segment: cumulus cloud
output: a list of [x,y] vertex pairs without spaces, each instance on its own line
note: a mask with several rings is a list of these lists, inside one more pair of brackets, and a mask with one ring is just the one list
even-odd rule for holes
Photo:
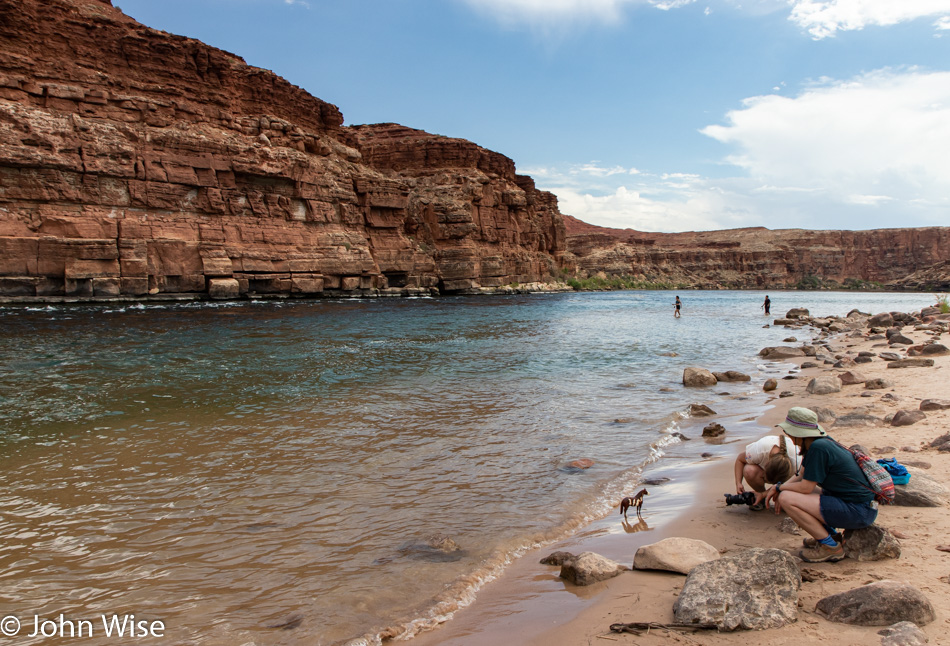
[[724,125],[710,125],[701,131],[729,148],[722,160],[723,168],[734,167],[737,172],[714,178],[679,172],[659,173],[591,162],[562,170],[549,166],[536,176],[539,187],[557,194],[562,212],[596,225],[652,231],[708,230],[750,226],[863,229],[902,226],[911,220],[915,226],[944,225],[950,204],[950,100],[950,72],[884,69],[846,80],[824,79],[792,97],[773,95],[748,98],[740,109],[727,113]]
[[737,149],[726,161],[746,170],[751,178],[768,185],[817,189],[825,192],[830,199],[857,204],[877,204],[890,200],[912,200],[943,201],[950,192],[950,158],[945,154],[950,144],[950,72],[936,72],[880,70],[848,81],[825,81],[793,98],[771,95],[746,99],[743,108],[727,114],[728,126],[709,126],[701,132]]
[[860,30],[870,25],[888,26],[920,18],[938,18],[938,29],[950,15],[950,0],[789,0],[792,5],[789,19],[806,30],[816,39],[832,36],[839,31]]

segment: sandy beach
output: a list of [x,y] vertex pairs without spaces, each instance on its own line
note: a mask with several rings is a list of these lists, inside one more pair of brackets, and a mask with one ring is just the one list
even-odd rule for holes
[[[946,545],[950,519],[945,507],[881,506],[876,524],[888,529],[900,539],[901,558],[862,563],[848,558],[836,563],[799,563],[803,574],[798,621],[775,630],[683,633],[660,629],[641,636],[610,632],[610,624],[632,622],[672,623],[674,602],[686,576],[672,573],[633,570],[587,587],[577,587],[559,578],[559,568],[540,564],[539,559],[557,550],[595,552],[630,567],[637,548],[673,536],[701,539],[728,556],[750,547],[779,548],[798,558],[803,534],[784,533],[779,528],[786,515],[723,504],[723,492],[734,492],[733,460],[723,457],[679,469],[658,469],[670,481],[653,487],[644,507],[644,522],[631,521],[618,533],[622,518],[613,515],[565,541],[527,553],[511,565],[502,577],[485,585],[474,602],[445,623],[412,639],[413,645],[452,644],[476,646],[501,643],[530,645],[619,643],[645,645],[670,643],[775,646],[832,641],[840,645],[880,643],[879,627],[852,626],[828,621],[814,611],[821,598],[880,580],[894,580],[915,585],[936,609],[936,621],[921,627],[932,644],[950,643],[947,632],[950,621],[950,554],[937,548]],[[949,399],[950,356],[936,356],[932,367],[889,369],[880,352],[906,354],[907,346],[889,346],[884,339],[869,339],[865,327],[860,336],[847,332],[828,337],[833,355],[856,357],[861,350],[874,353],[873,361],[845,369],[824,365],[790,370],[774,392],[761,394],[769,410],[754,421],[760,436],[779,433],[774,427],[792,406],[831,409],[838,417],[856,411],[881,419],[878,425],[836,427],[833,421],[823,425],[835,439],[847,445],[859,443],[875,458],[894,457],[917,473],[950,487],[950,454],[928,447],[950,427],[950,410],[928,411],[925,419],[909,426],[893,427],[882,420],[899,410],[917,411],[923,399]],[[812,378],[825,374],[839,374],[849,370],[859,372],[868,379],[885,378],[894,385],[880,390],[865,390],[862,384],[845,385],[839,393],[812,395],[805,389]],[[907,326],[901,332],[918,344],[932,340],[932,333]],[[729,445],[732,457],[744,448],[745,440]],[[808,326],[796,332],[800,339],[818,330]],[[727,428],[740,421],[715,419]],[[787,363],[817,362],[807,357]],[[705,396],[697,388],[697,402]],[[787,390],[792,396],[777,396]]]

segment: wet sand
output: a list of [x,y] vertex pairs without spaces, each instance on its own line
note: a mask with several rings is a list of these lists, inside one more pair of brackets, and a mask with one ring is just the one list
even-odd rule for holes
[[[451,620],[410,640],[414,646],[443,645],[486,646],[500,643],[532,645],[618,643],[647,645],[672,643],[777,646],[832,640],[839,644],[880,644],[879,627],[857,627],[829,622],[815,613],[817,600],[884,578],[910,582],[921,590],[937,610],[937,620],[923,628],[933,643],[948,643],[944,637],[950,618],[950,559],[936,546],[949,543],[950,519],[945,508],[882,507],[876,524],[902,533],[902,558],[876,562],[800,563],[810,574],[800,592],[799,621],[776,630],[728,633],[704,632],[685,635],[660,629],[643,636],[611,633],[610,624],[637,621],[672,623],[672,607],[686,577],[672,573],[632,571],[588,587],[577,587],[558,578],[559,568],[540,564],[539,559],[556,550],[596,552],[630,567],[637,548],[673,536],[701,539],[728,555],[751,547],[780,548],[797,557],[804,536],[778,531],[785,514],[752,511],[744,506],[726,507],[721,494],[734,491],[733,459],[751,439],[779,431],[773,428],[791,406],[827,407],[839,416],[860,408],[879,418],[900,410],[918,410],[921,399],[950,399],[950,356],[938,356],[930,368],[888,369],[882,358],[850,368],[869,378],[884,377],[895,385],[863,397],[863,385],[844,386],[841,392],[822,396],[808,394],[805,387],[813,376],[845,372],[825,365],[794,372],[794,380],[779,379],[779,389],[748,406],[765,403],[772,407],[754,422],[755,437],[729,443],[730,432],[744,424],[737,415],[727,419],[712,418],[727,427],[726,443],[714,458],[668,465],[662,461],[644,477],[670,477],[669,483],[649,487],[641,525],[612,514],[567,540],[529,552],[512,564],[498,580],[486,584],[471,605],[458,611]],[[846,444],[861,443],[876,457],[897,457],[900,462],[922,462],[931,466],[916,471],[950,487],[950,455],[928,448],[930,441],[950,430],[950,409],[925,413],[928,418],[911,426],[826,427],[832,436]],[[904,354],[907,348],[842,334],[830,338],[834,353],[895,351]],[[902,332],[919,343],[930,339],[930,334],[907,327]],[[792,397],[778,398],[779,391],[792,391]],[[697,393],[698,402],[714,397]]]

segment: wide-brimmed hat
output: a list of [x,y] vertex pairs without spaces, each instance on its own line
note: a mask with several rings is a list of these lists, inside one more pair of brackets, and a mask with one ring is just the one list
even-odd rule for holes
[[788,436],[801,438],[816,437],[823,437],[827,435],[826,431],[818,424],[818,417],[816,413],[809,409],[802,407],[794,407],[789,409],[787,416],[784,422],[778,424]]

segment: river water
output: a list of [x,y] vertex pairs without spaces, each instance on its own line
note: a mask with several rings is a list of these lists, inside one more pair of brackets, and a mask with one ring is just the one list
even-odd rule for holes
[[[684,366],[747,372],[754,381],[717,386],[721,407],[741,408],[770,368],[755,357],[760,347],[782,344],[788,329],[763,326],[790,308],[803,306],[820,315],[919,309],[933,302],[930,294],[772,292],[773,316],[762,315],[762,292],[627,292],[420,299],[281,301],[206,304],[37,306],[0,308],[0,616],[16,616],[23,626],[16,644],[48,643],[33,633],[36,618],[57,637],[81,620],[89,621],[83,644],[116,643],[103,631],[102,615],[163,622],[165,637],[140,639],[143,643],[246,644],[332,644],[385,630],[405,634],[455,611],[526,549],[565,537],[608,513],[672,447],[696,391],[680,385]],[[460,549],[440,552],[429,545],[441,535]],[[672,318],[675,294],[683,299],[683,317]],[[570,462],[584,458],[595,462],[589,469],[571,469]]]

